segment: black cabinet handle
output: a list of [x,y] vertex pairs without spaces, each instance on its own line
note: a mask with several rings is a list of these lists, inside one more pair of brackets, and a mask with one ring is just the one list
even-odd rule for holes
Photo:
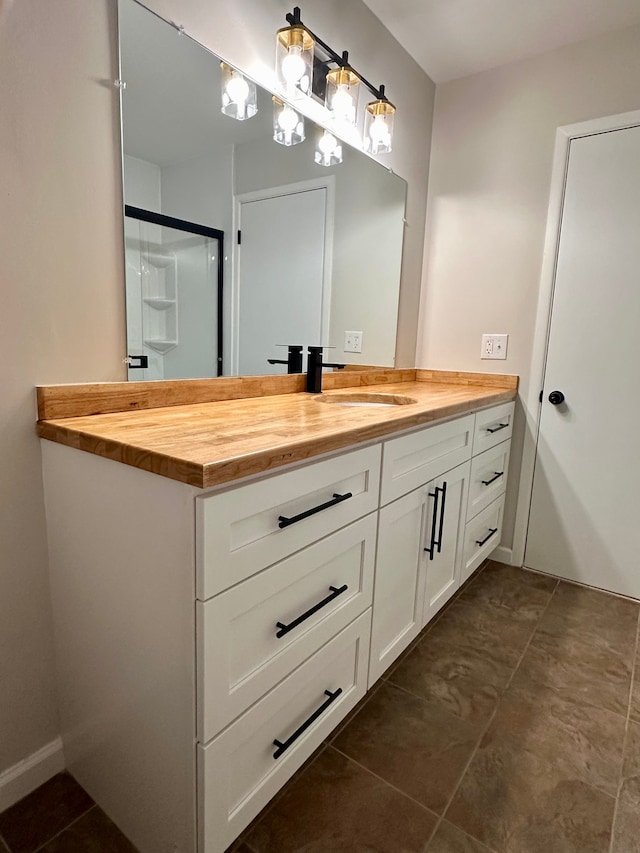
[[316,709],[306,721],[291,735],[283,742],[277,739],[272,742],[277,748],[273,755],[273,759],[278,759],[322,714],[342,693],[342,688],[339,688],[333,692],[325,689],[324,694],[329,697],[320,707]]
[[442,500],[440,510],[439,532],[437,541],[434,543],[437,547],[438,554],[441,552],[443,533],[443,528],[445,511],[447,487],[447,484],[445,480],[441,489],[442,495]]
[[290,623],[286,624],[278,621],[275,626],[279,629],[276,634],[276,638],[281,638],[317,612],[347,590],[348,586],[346,584],[339,588],[330,585],[331,594],[305,612]]
[[279,528],[285,528],[315,514],[340,503],[352,497],[353,493],[349,492],[344,494],[333,493],[333,499],[303,512],[295,516],[291,517],[279,516]]
[[508,427],[510,423],[501,423],[496,427],[492,427],[494,428],[488,427],[486,428],[488,432],[492,434],[501,430]]
[[481,481],[483,485],[488,486],[502,476],[503,476],[504,472],[495,472],[495,474],[491,479],[487,480],[483,480]]
[[441,491],[440,487],[436,487],[435,491],[428,493],[429,497],[434,497],[434,509],[432,519],[430,546],[423,549],[429,554],[429,559],[433,561],[436,545],[436,530],[439,499],[439,495]]
[[481,546],[482,546],[497,532],[497,528],[491,529],[490,527],[490,531],[489,533],[484,539],[480,540],[476,540],[476,545]]

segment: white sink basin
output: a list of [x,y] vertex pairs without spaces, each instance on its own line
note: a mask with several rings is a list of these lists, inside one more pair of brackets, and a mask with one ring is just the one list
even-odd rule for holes
[[418,402],[413,398],[402,395],[371,392],[341,392],[339,393],[323,394],[317,398],[319,403],[351,407],[391,407],[412,404]]

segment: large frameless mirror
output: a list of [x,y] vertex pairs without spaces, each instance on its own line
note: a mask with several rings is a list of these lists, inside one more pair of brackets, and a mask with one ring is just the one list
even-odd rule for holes
[[[133,0],[119,0],[124,172],[127,333],[130,379],[173,379],[286,372],[286,367],[267,360],[287,360],[286,345],[325,345],[330,361],[393,367],[394,362],[406,191],[406,182],[363,153],[342,143],[342,163],[324,166],[336,159],[317,142],[324,131],[305,119],[304,140],[295,145],[274,142],[274,109],[281,142],[287,131],[286,121],[278,122],[279,102],[258,86],[255,115],[241,122],[221,113],[221,59]],[[299,127],[288,129],[296,139]]]

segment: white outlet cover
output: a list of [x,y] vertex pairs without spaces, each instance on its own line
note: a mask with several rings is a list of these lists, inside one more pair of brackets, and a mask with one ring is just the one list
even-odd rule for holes
[[481,359],[498,359],[502,360],[507,358],[508,340],[508,334],[498,333],[492,334],[482,334]]
[[362,353],[362,345],[363,331],[345,331],[344,336],[344,346],[343,348],[345,352],[358,353]]

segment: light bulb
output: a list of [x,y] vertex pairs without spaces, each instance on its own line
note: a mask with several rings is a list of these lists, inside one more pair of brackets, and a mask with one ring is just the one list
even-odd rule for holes
[[337,140],[332,134],[325,132],[320,138],[318,145],[320,152],[328,158],[335,150],[337,145]]
[[231,101],[237,104],[242,104],[247,100],[249,93],[249,87],[243,76],[234,74],[227,84],[226,91]]
[[298,123],[298,116],[296,112],[288,106],[284,106],[280,112],[278,118],[278,124],[285,132],[289,132],[293,131]]
[[346,85],[340,85],[337,89],[332,100],[332,111],[336,119],[348,121],[353,121],[354,108],[353,99]]
[[370,134],[372,142],[377,145],[383,144],[388,146],[390,139],[390,135],[384,116],[376,116],[370,128]]
[[301,47],[295,45],[289,47],[287,55],[282,61],[282,75],[287,83],[294,86],[302,77],[305,71],[305,63],[301,55],[302,51]]

